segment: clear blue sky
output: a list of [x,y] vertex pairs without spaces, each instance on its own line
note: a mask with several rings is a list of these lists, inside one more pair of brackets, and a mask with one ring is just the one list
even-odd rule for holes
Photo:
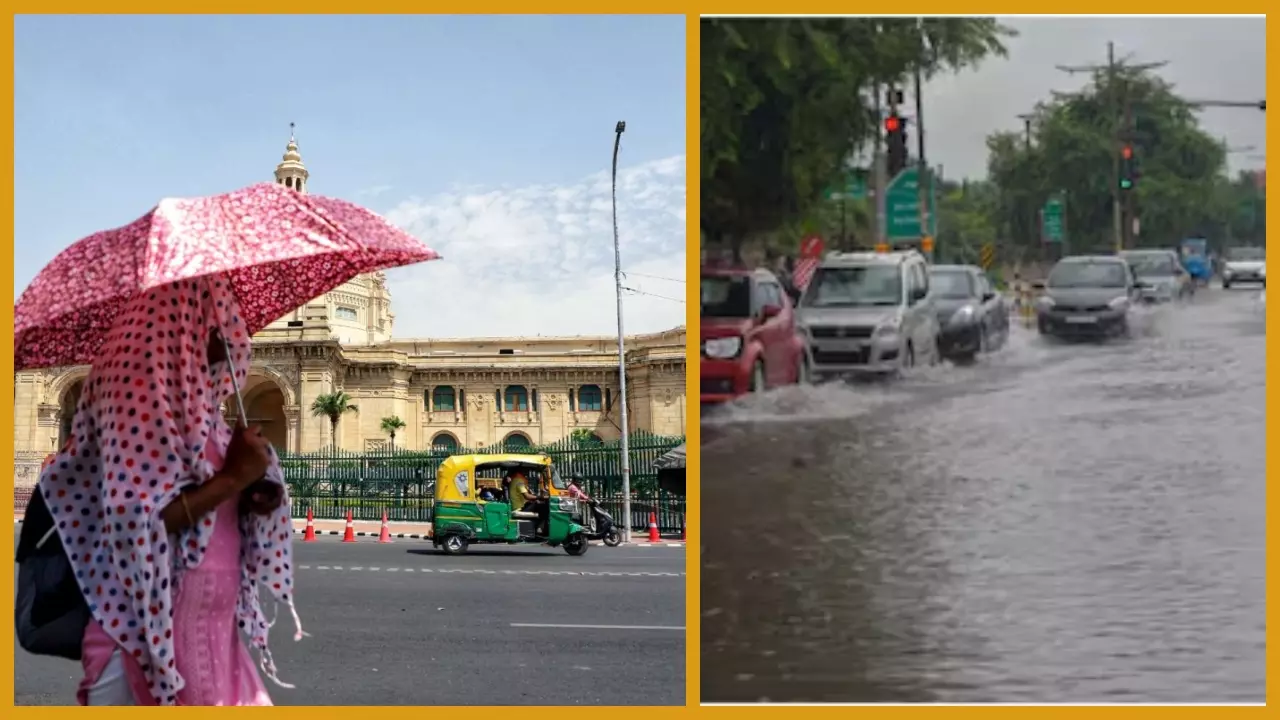
[[[270,179],[294,121],[303,158],[312,173],[311,192],[347,198],[384,211],[411,196],[426,197],[457,185],[518,186],[571,182],[609,167],[615,120],[626,119],[624,164],[635,164],[685,153],[684,98],[684,16],[16,16],[15,25],[15,294],[62,248],[90,232],[123,224],[149,210],[161,197],[211,194]],[[393,188],[373,197],[370,188]]]

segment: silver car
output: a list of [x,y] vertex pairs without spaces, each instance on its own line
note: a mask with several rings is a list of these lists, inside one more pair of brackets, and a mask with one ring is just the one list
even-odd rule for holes
[[1234,284],[1249,282],[1261,283],[1265,288],[1266,271],[1265,266],[1265,249],[1254,247],[1235,247],[1227,250],[1222,269],[1222,281],[1224,289],[1228,289]]
[[833,253],[823,260],[801,297],[798,306],[798,317],[810,350],[811,373],[814,378],[867,373],[894,373],[919,362],[936,362],[938,358],[937,340],[939,328],[925,259],[918,252],[910,251],[889,253]]
[[1134,274],[1143,284],[1140,300],[1149,303],[1159,303],[1186,299],[1194,295],[1194,287],[1189,274],[1182,265],[1177,253],[1171,250],[1153,249],[1124,250],[1118,254],[1129,264]]

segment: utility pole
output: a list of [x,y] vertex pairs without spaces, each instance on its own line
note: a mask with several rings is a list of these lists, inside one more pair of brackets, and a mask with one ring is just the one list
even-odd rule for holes
[[[1042,230],[1043,224],[1042,219],[1043,209],[1035,207],[1033,203],[1029,208],[1028,232],[1039,239],[1041,259],[1047,259],[1049,253]],[[1022,113],[1017,116],[1024,123],[1024,148],[1029,158],[1032,145],[1032,122],[1035,117],[1034,113]]]
[[1082,72],[1096,73],[1105,71],[1107,75],[1107,100],[1112,112],[1113,124],[1112,178],[1113,236],[1116,251],[1124,250],[1125,244],[1124,214],[1122,205],[1125,201],[1121,194],[1120,182],[1121,176],[1121,153],[1125,143],[1125,135],[1128,131],[1127,119],[1131,116],[1128,106],[1129,102],[1128,83],[1126,78],[1126,91],[1122,94],[1119,87],[1118,77],[1121,70],[1133,73],[1155,69],[1167,65],[1165,61],[1130,65],[1127,58],[1119,60],[1115,57],[1114,41],[1107,43],[1107,65],[1057,66],[1059,70],[1071,74]]
[[932,248],[936,248],[936,238],[932,238],[929,225],[930,214],[929,201],[931,186],[928,176],[928,169],[925,150],[922,91],[922,73],[920,62],[917,63],[914,69],[914,82],[917,143],[917,171],[918,200],[921,236],[931,236],[931,249],[925,254],[929,261],[933,261],[934,252]]
[[1024,113],[1016,116],[1024,122],[1024,143],[1025,147],[1029,152],[1032,142],[1032,122],[1036,115],[1029,113]]
[[612,206],[615,261],[615,276],[617,311],[617,337],[619,377],[620,389],[621,471],[623,490],[623,519],[622,534],[624,543],[630,543],[632,522],[631,511],[629,448],[629,428],[628,421],[622,291],[622,275],[620,259],[620,245],[617,221],[616,188],[617,163],[621,136],[625,130],[625,121],[617,121],[615,128],[615,143],[612,162]]
[[884,243],[887,232],[886,199],[886,160],[882,150],[883,136],[883,115],[880,95],[882,85],[877,81],[873,81],[872,86],[875,120],[872,163],[872,181],[875,196],[873,206],[875,244]]

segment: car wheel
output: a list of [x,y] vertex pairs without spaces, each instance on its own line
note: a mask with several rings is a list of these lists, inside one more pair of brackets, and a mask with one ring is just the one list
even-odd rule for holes
[[806,349],[801,352],[798,364],[797,375],[797,384],[802,385],[808,385],[812,383],[812,372],[808,350]]
[[467,539],[459,535],[450,535],[442,540],[441,545],[443,552],[447,555],[458,555],[463,553],[467,550],[468,544]]
[[1231,285],[1231,281],[1223,279],[1223,289],[1226,290],[1230,289]]
[[580,556],[585,554],[589,548],[589,544],[582,534],[578,533],[567,539],[563,546],[564,550],[571,556]]
[[760,361],[756,361],[753,366],[751,378],[751,384],[750,389],[753,394],[763,393],[766,388],[766,378],[764,364]]

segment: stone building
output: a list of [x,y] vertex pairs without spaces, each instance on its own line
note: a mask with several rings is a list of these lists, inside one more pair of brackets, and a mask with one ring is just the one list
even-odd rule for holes
[[[310,412],[316,397],[336,391],[347,392],[359,410],[344,415],[336,427],[336,446],[353,452],[385,448],[391,441],[381,428],[383,417],[396,416],[406,423],[395,438],[396,447],[416,449],[550,443],[584,429],[607,441],[620,435],[616,340],[611,337],[529,337],[449,339],[394,339],[390,292],[382,272],[359,276],[268,326],[255,336],[252,370],[243,392],[249,422],[259,424],[278,449],[302,453],[331,445],[331,422]],[[628,411],[630,428],[665,435],[685,435],[685,328],[627,338]],[[59,446],[67,433],[88,367],[60,367],[20,372],[15,375],[15,480],[19,486],[34,483],[41,459]],[[277,182],[306,193],[309,177],[293,137],[274,175]]]

